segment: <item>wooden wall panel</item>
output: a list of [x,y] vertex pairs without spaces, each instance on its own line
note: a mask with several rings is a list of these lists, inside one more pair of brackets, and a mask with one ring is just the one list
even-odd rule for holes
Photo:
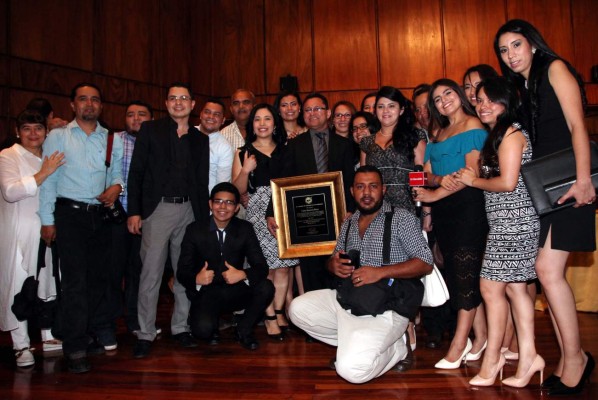
[[591,67],[598,64],[598,31],[597,27],[598,15],[598,3],[594,0],[574,0],[572,4],[574,50],[575,54],[574,60],[570,60],[586,82],[591,81]]
[[16,118],[20,112],[24,110],[29,101],[37,97],[43,97],[49,100],[53,108],[55,116],[62,118],[69,121],[74,117],[68,96],[63,96],[51,95],[34,91],[21,89],[11,89],[9,93],[9,98],[10,118]]
[[8,23],[8,1],[1,1],[0,4],[0,54],[8,52],[7,31]]
[[155,49],[154,58],[151,63],[152,77],[152,82],[159,85],[166,86],[175,81],[179,81],[190,83],[191,79],[190,67],[191,65],[191,55],[194,40],[191,36],[190,24],[193,16],[189,14],[191,0],[180,0],[175,2],[167,1],[160,1],[158,25],[151,28],[157,30],[158,34],[155,41]]
[[125,1],[117,0],[103,0],[98,2],[97,10],[98,15],[94,18],[102,28],[94,30],[95,56],[95,70],[104,74],[146,82],[151,80],[151,72],[156,66],[154,56],[156,31],[161,22],[158,18],[158,0],[129,0]]
[[424,2],[417,2],[406,0],[378,0],[379,13],[380,72],[381,78],[380,85],[390,85],[398,87],[413,87],[422,82],[430,83],[443,76],[444,70],[442,52],[442,34],[440,24],[440,0]]
[[[8,76],[9,76],[8,65],[8,57],[4,56],[5,55],[0,55],[0,86],[6,85],[9,81]],[[1,107],[0,110],[0,116],[2,112],[2,111]]]
[[315,70],[315,90],[321,91],[336,90],[351,90],[367,88],[374,88],[378,87],[377,66],[376,21],[375,9],[372,2],[367,0],[357,0],[349,2],[342,0],[319,0],[313,2],[314,50],[315,56],[314,62]]
[[299,90],[303,92],[313,92],[312,50],[311,19],[311,0],[265,0],[265,37],[266,93],[278,93],[280,88],[279,81],[280,77],[290,74],[298,78]]
[[93,66],[93,31],[97,24],[93,17],[93,11],[94,1],[83,1],[75,2],[67,0],[39,1],[33,0],[10,0],[10,46],[12,55],[25,58],[87,70],[91,70]]
[[43,63],[12,58],[10,65],[10,81],[12,87],[28,89],[34,91],[61,94],[65,96],[69,95],[72,88],[78,83],[84,81],[91,82],[93,73],[54,65],[48,65]]
[[244,87],[258,94],[265,93],[263,9],[263,0],[248,0],[241,2],[234,0],[214,0],[213,14],[214,18],[210,19],[214,41],[213,74],[213,94],[217,96],[229,96],[237,88]]
[[[215,44],[214,36],[212,36],[212,24],[218,20],[212,16],[213,10],[212,2],[197,2],[193,1],[191,5],[192,22],[190,27],[193,40],[191,59],[191,65],[192,87],[194,93],[200,93],[204,95],[211,95],[213,92],[213,70],[218,67],[213,61],[213,51]],[[224,45],[220,36],[216,36],[220,46]]]
[[[508,19],[513,19],[517,18],[526,20],[535,26],[540,32],[550,47],[558,54],[562,57],[570,61],[574,60],[573,34],[571,22],[571,3],[578,0],[529,0],[525,1],[517,0],[507,0],[507,15]],[[589,1],[593,4],[589,8],[596,8],[596,1]],[[595,19],[592,23],[595,31],[596,22]]]
[[446,64],[446,76],[461,84],[464,72],[470,67],[482,63],[488,64],[499,70],[498,62],[493,49],[493,42],[496,31],[506,20],[505,10],[503,1],[489,0],[443,0],[443,22]]

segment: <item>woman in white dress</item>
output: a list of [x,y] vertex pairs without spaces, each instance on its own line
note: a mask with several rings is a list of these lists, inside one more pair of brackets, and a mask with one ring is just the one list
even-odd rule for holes
[[[17,137],[21,141],[0,153],[0,188],[2,195],[0,199],[0,277],[0,330],[10,331],[16,355],[17,366],[24,367],[34,365],[34,358],[30,350],[30,342],[27,331],[27,321],[18,321],[11,309],[15,294],[20,292],[25,278],[36,275],[41,225],[37,212],[39,207],[39,187],[45,179],[64,163],[64,155],[57,152],[42,160],[42,146],[47,132],[45,119],[38,112],[26,110],[17,117]],[[56,350],[61,348],[59,341],[54,340],[49,330],[42,330],[42,340],[49,345],[54,345]],[[42,299],[47,300],[56,295],[56,290],[46,290],[48,285],[42,283],[39,290],[45,292]],[[50,277],[40,276],[40,282],[52,283],[51,268],[42,268],[43,273],[48,273]]]

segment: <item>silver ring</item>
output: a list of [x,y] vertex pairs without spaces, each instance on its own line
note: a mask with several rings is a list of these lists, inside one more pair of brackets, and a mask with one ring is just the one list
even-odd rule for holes
[[359,276],[357,279],[357,282],[361,282],[361,278]]

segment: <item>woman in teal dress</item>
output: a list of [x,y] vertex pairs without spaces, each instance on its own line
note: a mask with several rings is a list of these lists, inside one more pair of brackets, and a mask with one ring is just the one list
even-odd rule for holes
[[[458,84],[449,79],[440,79],[432,85],[428,102],[435,126],[441,127],[434,133],[435,140],[427,145],[424,160],[424,170],[429,174],[428,182],[437,189],[414,188],[413,193],[415,199],[432,205],[432,220],[438,243],[444,259],[448,287],[451,299],[451,306],[458,311],[456,332],[446,356],[436,364],[436,368],[447,369],[459,368],[462,361],[479,359],[486,345],[487,331],[479,285],[481,267],[488,229],[482,190],[467,187],[455,180],[454,175],[461,168],[469,166],[477,170],[479,154],[486,140],[487,133],[478,119]],[[468,337],[472,326],[475,334],[475,339],[473,344]]]

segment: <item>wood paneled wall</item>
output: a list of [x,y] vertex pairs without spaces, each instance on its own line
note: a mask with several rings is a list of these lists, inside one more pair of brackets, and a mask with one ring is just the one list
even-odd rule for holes
[[[178,0],[88,0],[2,0],[0,4],[0,142],[9,130],[9,122],[33,96],[49,97],[59,115],[70,119],[69,90],[77,81],[88,80],[102,87],[105,104],[104,118],[115,127],[122,128],[125,104],[132,99],[143,99],[157,108],[156,117],[164,114],[164,87],[175,80],[190,82],[200,107],[207,95],[225,98],[236,88],[245,87],[254,91],[260,100],[271,101],[279,89],[279,78],[288,74],[297,76],[301,92],[323,91],[332,103],[343,98],[359,104],[363,95],[383,85],[393,85],[402,88],[408,96],[415,85],[445,76],[459,81],[467,67],[479,63],[498,65],[491,45],[497,28],[509,18],[524,18],[537,26],[552,47],[575,66],[588,83],[592,65],[598,64],[598,8],[595,0],[428,0],[416,2],[411,0]],[[598,84],[589,84],[587,88],[590,104],[598,104]]]

